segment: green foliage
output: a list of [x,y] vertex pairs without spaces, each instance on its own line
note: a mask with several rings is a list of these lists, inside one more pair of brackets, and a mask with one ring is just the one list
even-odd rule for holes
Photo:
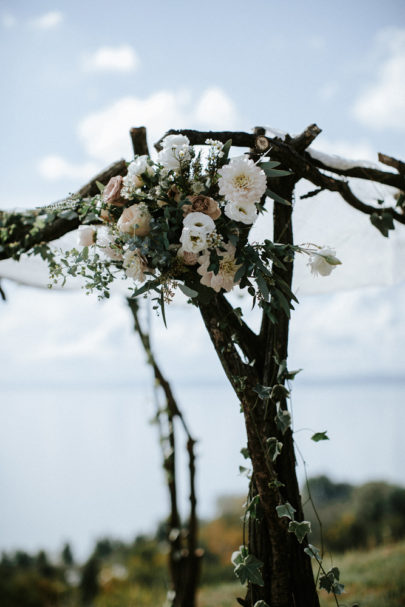
[[[405,489],[385,483],[370,483],[357,487],[344,483],[335,483],[325,476],[309,479],[310,492],[322,522],[324,543],[326,548],[335,552],[340,552],[350,549],[371,547],[405,538]],[[318,522],[308,498],[308,491],[304,485],[303,492],[304,510],[305,518],[312,523],[312,534],[313,542],[318,545],[321,540]]]
[[339,582],[340,576],[340,572],[337,567],[333,567],[331,570],[324,574],[319,577],[319,585],[320,589],[325,589],[328,593],[332,593],[336,595],[342,594],[344,590],[344,585]]
[[288,502],[285,502],[287,503],[277,506],[276,509],[279,518],[286,517],[292,520],[294,519],[294,514],[296,511],[294,507]]
[[270,457],[273,462],[275,461],[280,453],[283,446],[282,442],[278,441],[276,437],[271,437],[267,439],[268,451]]
[[318,442],[326,440],[329,440],[329,438],[327,435],[327,431],[322,431],[324,432],[319,432],[315,433],[311,436],[311,440],[315,441],[313,442]]
[[288,532],[295,534],[299,543],[302,543],[305,538],[307,534],[311,532],[311,523],[307,521],[298,522],[294,520],[289,523]]
[[235,567],[234,572],[239,579],[242,585],[243,585],[249,582],[263,587],[264,583],[260,569],[263,567],[263,563],[253,555],[249,553],[246,546],[240,546],[239,551],[234,552],[231,560]]
[[389,231],[394,230],[395,227],[391,213],[385,212],[379,213],[374,213],[370,216],[370,220],[373,225],[378,229],[383,236],[389,237]]

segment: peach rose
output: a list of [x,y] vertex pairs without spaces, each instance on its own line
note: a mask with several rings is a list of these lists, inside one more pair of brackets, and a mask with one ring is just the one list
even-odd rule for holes
[[143,203],[139,203],[124,209],[121,216],[118,221],[117,224],[118,229],[122,232],[138,236],[146,236],[150,231],[150,222],[151,216],[145,204]]
[[200,212],[205,214],[209,216],[214,220],[218,219],[221,215],[221,211],[217,202],[213,199],[209,197],[200,194],[198,195],[189,196],[188,199],[191,204],[187,204],[183,206],[183,212],[185,216],[191,212]]
[[118,175],[111,178],[105,188],[103,192],[103,200],[107,203],[116,206],[123,206],[126,202],[121,196],[121,191],[123,179],[122,175]]

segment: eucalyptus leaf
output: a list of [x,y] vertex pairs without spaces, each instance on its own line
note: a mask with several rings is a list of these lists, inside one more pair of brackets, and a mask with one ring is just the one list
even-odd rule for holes
[[198,292],[181,283],[178,284],[178,285],[180,289],[187,297],[194,298],[198,296]]
[[286,206],[292,206],[291,202],[283,198],[279,195],[273,191],[268,188],[267,188],[266,192],[266,196],[267,196],[277,202]]

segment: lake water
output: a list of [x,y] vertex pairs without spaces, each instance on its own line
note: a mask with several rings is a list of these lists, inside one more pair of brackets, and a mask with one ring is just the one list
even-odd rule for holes
[[[6,388],[2,393],[0,412],[0,549],[22,548],[32,550],[42,547],[53,550],[59,549],[63,541],[70,540],[78,556],[84,557],[96,538],[106,535],[129,539],[142,532],[152,530],[157,522],[166,516],[168,504],[163,478],[156,426],[149,424],[154,412],[152,391],[147,384],[116,386],[107,384],[95,386],[47,388],[39,386]],[[356,483],[378,478],[405,485],[405,442],[402,434],[405,424],[405,382],[398,381],[339,382],[307,383],[296,378],[292,403],[296,442],[307,463],[309,476],[325,473],[336,479]],[[236,399],[226,383],[194,386],[178,383],[175,389],[193,434],[198,440],[197,480],[200,514],[207,518],[215,513],[216,498],[225,494],[237,494],[246,492],[247,480],[238,474],[238,466],[244,463],[239,451],[245,444],[243,421]],[[184,506],[186,493],[186,464],[183,454],[179,459],[181,497]],[[315,444],[310,438],[312,432],[328,430],[330,440]],[[304,478],[301,462],[298,468],[300,479]],[[179,433],[179,443],[184,444],[183,436]]]

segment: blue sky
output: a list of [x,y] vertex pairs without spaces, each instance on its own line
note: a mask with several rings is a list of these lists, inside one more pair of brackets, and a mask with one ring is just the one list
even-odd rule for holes
[[[404,115],[391,99],[401,97],[400,72],[403,67],[405,19],[405,4],[395,1],[321,2],[254,0],[250,3],[225,0],[214,2],[160,1],[152,3],[117,0],[112,8],[109,2],[0,2],[1,31],[0,49],[3,90],[1,124],[4,145],[0,161],[5,169],[0,192],[1,206],[39,202],[58,197],[82,184],[84,177],[118,155],[131,153],[125,135],[129,126],[146,122],[155,138],[170,126],[249,128],[256,124],[266,124],[295,133],[316,120],[329,142],[362,143],[364,149],[401,154]],[[58,180],[51,162],[40,170],[41,161],[52,156],[62,158],[69,164]],[[372,103],[384,83],[385,98],[375,99],[380,109],[373,112]]]
[[[296,133],[315,121],[324,131],[313,147],[350,157],[376,161],[378,151],[402,157],[405,122],[405,5],[401,0],[352,2],[240,0],[138,2],[138,1],[93,2],[0,2],[0,56],[2,80],[0,208],[27,207],[51,202],[75,190],[111,161],[131,155],[128,133],[130,126],[146,125],[153,143],[167,128],[248,129],[261,124]],[[0,304],[0,378],[7,390],[0,408],[4,438],[0,459],[0,487],[4,487],[3,520],[8,523],[5,547],[43,544],[54,547],[69,536],[88,547],[90,539],[108,530],[121,535],[139,531],[164,515],[164,507],[148,512],[144,503],[137,504],[137,523],[132,516],[140,486],[153,504],[164,504],[158,469],[159,456],[153,435],[146,427],[149,374],[131,328],[131,318],[119,294],[101,304],[79,292],[59,293],[35,290],[4,283],[10,301]],[[374,414],[367,415],[367,394],[373,394],[371,378],[397,378],[390,386],[390,418],[384,418],[385,457],[379,460],[365,457],[355,466],[350,465],[356,451],[338,446],[356,445],[356,438],[341,420],[333,457],[323,445],[322,461],[310,451],[309,471],[336,473],[336,464],[342,456],[341,477],[358,482],[377,474],[401,482],[401,470],[393,472],[392,460],[399,461],[400,450],[395,407],[404,397],[405,331],[404,235],[399,231],[386,243],[366,219],[347,207],[341,213],[330,198],[317,198],[296,210],[298,235],[305,243],[310,239],[337,246],[344,263],[327,282],[304,279],[297,271],[300,305],[292,320],[291,367],[304,367],[302,382],[320,383],[328,377],[347,384],[344,402],[349,409],[362,401],[363,456],[377,441],[379,392],[373,399]],[[152,323],[162,365],[176,385],[199,385],[198,390],[227,390],[223,375],[197,313],[179,306],[169,310],[169,329],[164,331],[160,318]],[[242,491],[235,458],[243,438],[239,417],[235,414],[231,425],[228,407],[236,405],[228,392],[221,403],[218,428],[224,427],[229,449],[214,477],[208,474],[213,450],[221,448],[220,433],[211,446],[204,442],[204,401],[199,401],[190,416],[202,433],[201,494],[206,495],[203,512],[209,512],[219,491]],[[297,386],[295,400],[302,400],[314,416],[311,425],[322,431],[328,402],[335,402],[332,418],[340,408],[339,397],[322,391],[315,399]],[[128,418],[151,450],[147,474],[135,467],[135,460],[142,457],[124,423]],[[359,375],[370,385],[350,392],[350,380]],[[109,399],[115,385],[121,386],[117,393],[117,419]],[[77,459],[68,453],[71,439],[77,446]],[[115,512],[126,495],[126,515]],[[33,499],[33,510],[28,516],[24,504]],[[77,480],[74,471],[89,458]],[[58,469],[70,477],[64,484],[58,476]],[[94,514],[102,495],[103,513]],[[147,478],[152,478],[153,492],[148,495]],[[97,483],[89,484],[87,475],[97,475]],[[72,494],[78,496],[73,511],[70,502]],[[120,418],[120,407],[125,405],[125,419]],[[79,418],[71,405],[80,406]],[[136,415],[127,401],[133,399]]]

